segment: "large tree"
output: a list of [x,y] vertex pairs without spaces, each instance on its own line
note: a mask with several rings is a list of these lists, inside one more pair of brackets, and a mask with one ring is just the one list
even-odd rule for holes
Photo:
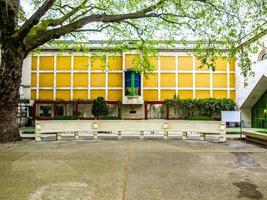
[[[152,52],[147,49],[153,48],[149,42],[152,38],[155,44],[160,45],[154,41],[164,39],[170,41],[178,39],[188,40],[195,39],[194,47],[202,58],[203,63],[212,67],[213,58],[218,54],[218,45],[233,55],[238,52],[242,53],[241,60],[245,61],[242,66],[243,72],[246,77],[250,67],[247,57],[249,53],[248,49],[242,45],[244,41],[254,41],[261,35],[266,33],[266,8],[262,0],[139,0],[75,0],[71,1],[63,0],[29,0],[34,10],[30,16],[25,15],[19,0],[0,0],[0,95],[0,142],[14,141],[19,139],[19,134],[16,122],[17,108],[19,100],[19,90],[22,73],[22,64],[25,57],[35,49],[46,43],[64,36],[70,38],[84,36],[83,38],[90,39],[90,32],[96,33],[103,32],[110,38],[115,39],[127,40],[140,39],[135,48],[140,48],[145,55]],[[143,55],[143,62],[139,62],[140,70],[147,70],[148,65]],[[124,48],[122,44],[119,48]]]

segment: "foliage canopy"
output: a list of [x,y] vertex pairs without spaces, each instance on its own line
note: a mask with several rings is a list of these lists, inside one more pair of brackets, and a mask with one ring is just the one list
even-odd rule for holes
[[[23,24],[14,36],[24,34],[24,42],[30,51],[34,50],[45,43],[58,38],[79,41],[87,41],[93,38],[103,38],[107,39],[104,47],[110,50],[110,48],[116,51],[125,51],[134,48],[141,54],[133,67],[136,71],[143,72],[149,72],[153,68],[146,57],[157,52],[156,49],[169,47],[173,45],[178,41],[180,45],[185,45],[188,49],[193,49],[195,54],[199,56],[202,64],[214,69],[214,61],[216,57],[223,55],[229,58],[238,55],[240,64],[244,77],[248,77],[251,72],[251,62],[249,58],[250,53],[255,51],[255,42],[262,36],[267,33],[267,5],[261,0],[179,0],[159,0],[155,1],[147,0],[93,0],[76,0],[72,1],[62,0],[31,0],[34,9],[38,10],[31,16],[38,15],[38,23],[33,23],[32,17]],[[87,47],[80,43],[76,45],[79,49]]]

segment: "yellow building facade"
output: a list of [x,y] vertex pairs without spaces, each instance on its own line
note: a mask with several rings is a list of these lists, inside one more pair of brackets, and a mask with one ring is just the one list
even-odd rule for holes
[[[78,100],[92,100],[102,95],[107,101],[122,101],[125,93],[125,76],[124,72],[132,67],[136,54],[134,53],[112,54],[98,55],[87,53],[75,53],[71,54],[51,52],[42,52],[31,57],[31,100],[63,100],[67,101]],[[162,52],[157,55],[149,58],[154,67],[153,71],[146,77],[141,74],[141,91],[142,101],[161,101],[172,98],[175,96],[182,99],[191,98],[230,98],[235,100],[235,60],[229,60],[225,58],[218,58],[216,61],[216,71],[206,68],[200,68],[200,62],[197,57],[184,52]]]

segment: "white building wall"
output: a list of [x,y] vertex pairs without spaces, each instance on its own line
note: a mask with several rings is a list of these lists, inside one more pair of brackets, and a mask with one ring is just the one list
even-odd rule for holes
[[22,70],[22,77],[20,89],[20,98],[22,99],[26,99],[30,100],[31,95],[30,91],[31,83],[31,56],[27,56],[24,60]]
[[[245,81],[243,76],[241,73],[241,69],[238,65],[238,59],[236,62],[236,101],[239,108],[241,108],[242,118],[244,122],[245,127],[251,127],[251,109],[249,108],[242,108],[242,106],[244,102],[247,98],[261,77],[264,75],[267,77],[267,60],[259,61],[258,60],[259,55],[260,53],[263,49],[263,47],[259,47],[258,52],[254,54],[251,55],[251,60],[253,64],[252,67],[252,72],[254,72],[254,76],[249,77],[247,82],[247,86],[244,85]],[[260,39],[260,43],[264,46],[267,47],[267,35],[266,35]],[[266,88],[267,90],[267,86],[266,84]]]

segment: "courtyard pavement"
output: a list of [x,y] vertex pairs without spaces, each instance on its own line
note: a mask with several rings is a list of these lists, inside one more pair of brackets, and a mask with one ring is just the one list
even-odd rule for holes
[[198,141],[130,140],[114,141],[101,140],[97,141],[77,141],[45,142],[36,143],[34,141],[0,145],[0,200],[22,200],[26,199],[33,200],[59,200],[63,199],[76,200],[158,200],[164,199],[169,200],[202,200],[267,199],[267,148],[240,141],[231,141],[224,143],[213,143]]

